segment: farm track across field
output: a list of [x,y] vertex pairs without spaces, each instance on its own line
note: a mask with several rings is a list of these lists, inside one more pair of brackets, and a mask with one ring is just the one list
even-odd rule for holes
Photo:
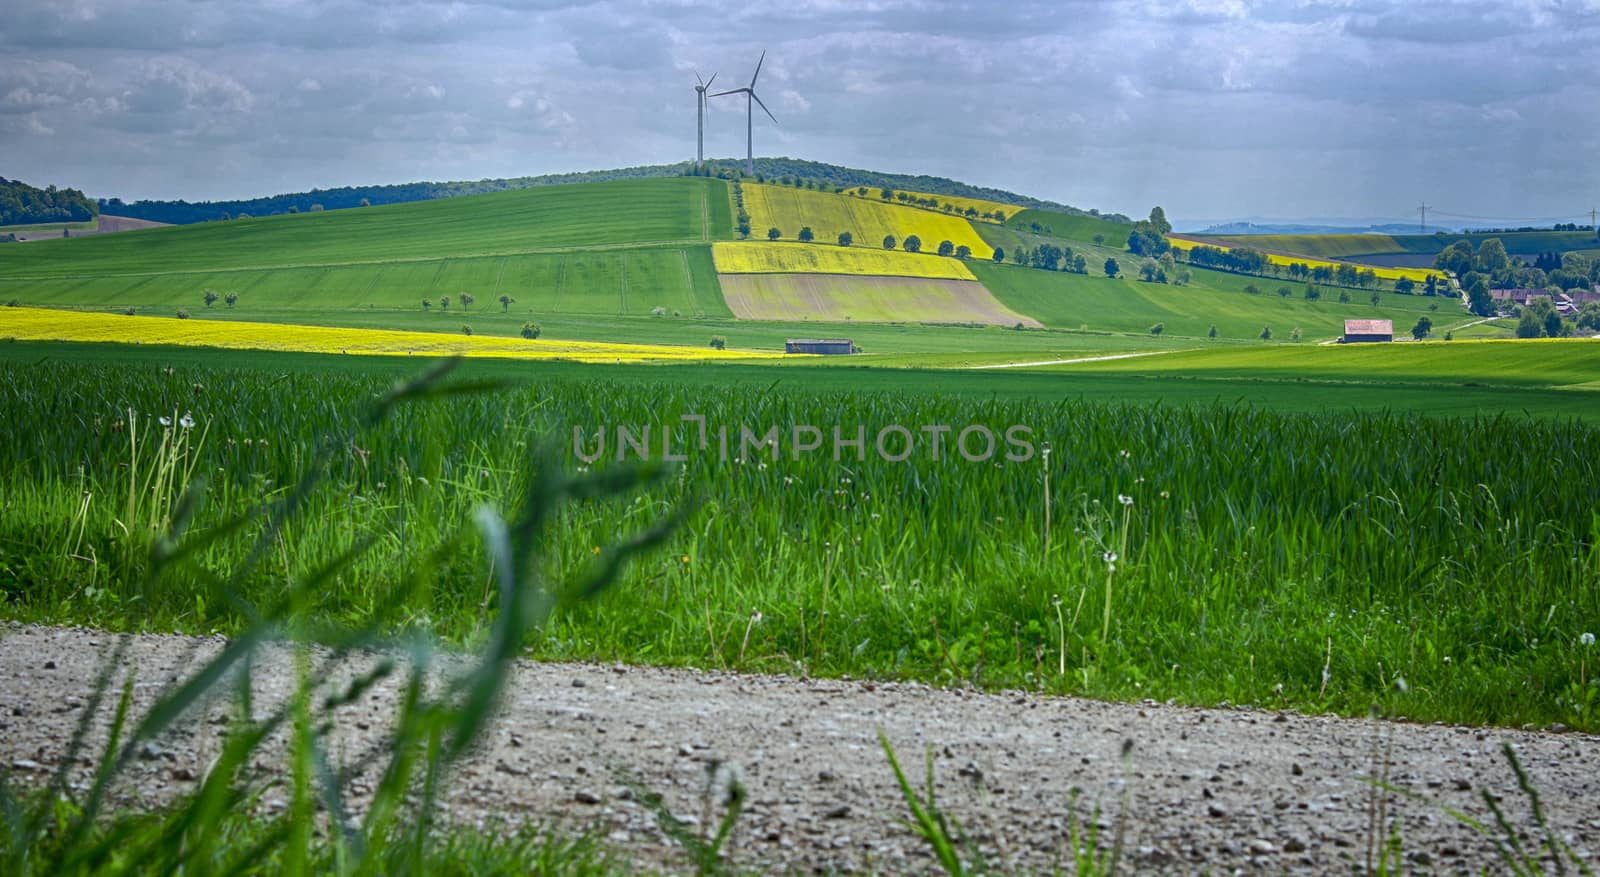
[[[1497,794],[1514,824],[1534,829],[1500,747],[1511,743],[1541,794],[1552,827],[1592,861],[1600,842],[1590,766],[1600,757],[1600,738],[1306,716],[1255,709],[1198,709],[1154,704],[1116,704],[1019,692],[977,693],[924,686],[585,664],[523,663],[516,665],[498,724],[445,790],[445,811],[452,819],[567,817],[575,827],[595,827],[624,854],[647,866],[676,867],[677,855],[616,777],[623,770],[660,794],[678,815],[701,815],[708,768],[719,763],[736,765],[750,794],[729,857],[736,867],[769,872],[928,871],[934,866],[925,844],[913,836],[877,735],[884,733],[919,787],[925,751],[936,760],[941,805],[977,835],[999,870],[1042,874],[1070,856],[1071,789],[1082,788],[1077,818],[1114,823],[1127,784],[1127,862],[1139,873],[1230,873],[1347,874],[1364,859],[1374,775],[1429,801],[1392,796],[1387,805],[1410,863],[1431,862],[1449,872],[1500,868],[1493,845],[1444,813],[1445,805],[1490,823],[1481,791]],[[15,626],[0,632],[0,759],[24,776],[41,777],[60,760],[115,635],[77,629]],[[212,704],[129,768],[118,798],[147,805],[188,791],[219,745],[215,718],[226,705]],[[138,635],[131,643],[135,714],[147,709],[160,689],[220,649],[219,639]],[[359,752],[377,739],[394,706],[395,686],[387,682],[341,712],[330,751]],[[257,709],[269,709],[290,695],[295,677],[289,648],[271,648],[255,673]],[[330,691],[355,667],[327,679]],[[87,781],[89,768],[76,768],[72,779]]]

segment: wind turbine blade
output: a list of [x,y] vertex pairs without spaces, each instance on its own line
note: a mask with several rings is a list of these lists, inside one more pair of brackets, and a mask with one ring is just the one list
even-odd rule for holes
[[753,88],[759,75],[764,59],[765,51],[763,50],[754,73],[749,87]]
[[777,125],[778,123],[775,117],[757,95],[752,90],[750,93],[750,97],[754,99],[755,103],[761,106],[764,111]]
[[707,87],[708,83],[700,77],[700,75],[696,69],[694,73],[699,83],[702,90]]
[[705,81],[704,87],[708,89],[714,81],[718,73],[714,72],[713,73],[709,80]]
[[713,94],[712,93],[711,97],[750,92],[750,89],[746,88],[738,88],[735,89]]

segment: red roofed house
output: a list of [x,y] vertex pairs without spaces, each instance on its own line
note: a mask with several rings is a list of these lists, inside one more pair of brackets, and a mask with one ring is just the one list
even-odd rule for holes
[[1344,320],[1344,333],[1341,343],[1393,342],[1393,328],[1391,320],[1371,319],[1373,320]]

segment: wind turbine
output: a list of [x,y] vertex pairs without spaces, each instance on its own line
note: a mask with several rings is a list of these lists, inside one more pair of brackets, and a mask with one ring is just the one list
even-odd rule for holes
[[711,95],[718,96],[743,93],[747,96],[747,173],[754,177],[753,148],[753,108],[752,103],[761,105],[763,110],[776,125],[777,121],[770,111],[755,93],[755,85],[764,60],[765,51],[763,51],[754,74],[748,86]]
[[714,81],[717,74],[714,72],[709,80],[701,80],[697,70],[695,76],[700,83],[695,87],[697,98],[697,168],[704,168],[704,122],[706,107],[707,91]]

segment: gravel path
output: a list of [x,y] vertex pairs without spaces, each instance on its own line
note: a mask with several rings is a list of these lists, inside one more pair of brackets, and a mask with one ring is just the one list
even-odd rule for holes
[[[732,854],[735,864],[753,871],[933,871],[933,861],[903,823],[905,812],[876,736],[881,727],[920,786],[926,749],[935,752],[943,804],[1006,870],[1050,870],[1067,855],[1072,788],[1081,788],[1080,815],[1100,804],[1108,837],[1127,783],[1127,854],[1138,873],[1347,873],[1365,857],[1373,753],[1388,749],[1392,783],[1487,820],[1480,788],[1500,794],[1513,819],[1528,825],[1527,807],[1499,750],[1503,741],[1515,745],[1561,835],[1592,862],[1600,852],[1600,737],[1370,722],[1269,712],[1108,703],[1017,693],[978,693],[921,686],[632,667],[529,663],[518,666],[506,710],[484,746],[453,777],[447,808],[454,818],[561,816],[602,828],[622,851],[670,869],[683,867],[614,773],[625,768],[662,793],[679,815],[702,815],[709,765],[736,764],[751,794]],[[112,635],[75,629],[0,626],[0,759],[15,772],[43,774],[57,763]],[[1408,866],[1429,873],[1498,871],[1492,845],[1428,803],[1395,798]],[[123,801],[153,803],[185,790],[216,748],[218,704],[133,767]],[[141,635],[133,646],[141,708],[170,680],[219,647],[221,640]],[[354,749],[379,731],[393,691],[383,690],[341,713],[338,744]],[[278,649],[262,666],[257,696],[267,704],[284,697],[293,679],[286,649]],[[1119,752],[1131,739],[1126,770]]]

